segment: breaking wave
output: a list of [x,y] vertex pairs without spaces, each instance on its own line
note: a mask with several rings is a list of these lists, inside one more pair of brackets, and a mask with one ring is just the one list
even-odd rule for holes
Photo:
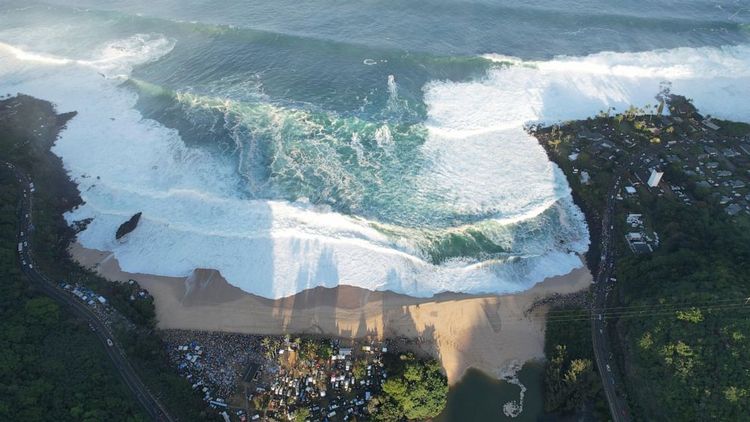
[[[588,233],[580,211],[572,203],[568,187],[559,169],[548,161],[540,145],[522,129],[525,123],[588,117],[605,107],[651,103],[661,81],[670,80],[674,91],[692,97],[698,106],[716,116],[744,120],[750,116],[750,51],[747,46],[669,50],[640,53],[602,53],[584,57],[562,57],[546,62],[526,62],[505,57],[481,78],[467,82],[433,81],[423,87],[427,118],[421,123],[399,124],[398,113],[410,113],[407,103],[399,101],[398,74],[382,82],[390,95],[382,116],[367,118],[330,112],[307,105],[274,104],[260,90],[239,99],[227,90],[210,93],[162,88],[131,77],[133,67],[157,60],[172,51],[175,42],[159,34],[142,34],[102,44],[96,57],[79,60],[33,53],[17,45],[0,44],[0,88],[4,92],[22,92],[53,101],[61,111],[78,110],[54,148],[80,189],[85,204],[67,215],[68,222],[93,217],[93,222],[78,237],[83,246],[114,251],[124,270],[182,277],[199,267],[217,268],[233,284],[249,292],[276,299],[313,287],[346,284],[425,297],[444,291],[505,293],[527,289],[545,277],[563,274],[581,265],[578,255],[588,248]],[[136,105],[146,97],[158,98],[164,109],[199,129],[191,135],[178,127],[145,117]],[[120,242],[113,239],[117,226],[138,210],[144,213],[139,227]]]

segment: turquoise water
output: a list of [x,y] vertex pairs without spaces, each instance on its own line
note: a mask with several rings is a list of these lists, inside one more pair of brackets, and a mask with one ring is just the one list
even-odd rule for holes
[[[588,248],[588,231],[578,209],[571,202],[568,184],[523,127],[527,123],[589,117],[603,109],[650,103],[663,81],[673,83],[673,91],[694,98],[699,108],[720,117],[747,121],[750,109],[750,7],[745,0],[630,1],[556,0],[381,0],[377,1],[107,0],[0,0],[0,94],[21,92],[52,100],[61,111],[79,110],[54,148],[81,189],[85,205],[65,216],[71,221],[94,218],[78,239],[86,247],[113,251],[124,270],[183,277],[196,268],[215,268],[242,290],[268,297],[284,297],[312,287],[347,284],[426,297],[444,291],[505,293],[524,290],[548,276],[563,274],[580,265],[577,255]],[[519,387],[471,371],[453,388],[441,422],[505,420],[501,404],[518,398]],[[519,375],[527,390],[521,421],[534,420],[541,414],[541,367],[527,364]],[[121,242],[113,240],[116,227],[136,212],[144,212],[138,229]]]
[[[304,1],[12,1],[0,1],[0,87],[8,92],[26,91],[81,112],[55,148],[82,189],[86,205],[68,216],[69,220],[95,218],[79,239],[87,246],[113,251],[125,270],[183,276],[197,267],[217,268],[235,285],[262,296],[282,297],[311,287],[344,284],[428,296],[446,290],[472,293],[521,291],[546,277],[563,274],[580,265],[577,256],[588,248],[588,231],[579,210],[572,204],[567,181],[523,128],[528,123],[585,117],[609,106],[649,103],[664,80],[724,118],[747,115],[750,10],[740,1],[597,2],[589,1]],[[143,210],[143,228],[127,242],[114,243],[110,236],[124,217]],[[83,175],[98,175],[96,185]]]

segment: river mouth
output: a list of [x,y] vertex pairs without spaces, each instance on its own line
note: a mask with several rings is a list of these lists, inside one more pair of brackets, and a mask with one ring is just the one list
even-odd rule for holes
[[519,400],[521,388],[509,382],[495,379],[476,369],[470,368],[459,382],[450,388],[447,405],[443,412],[433,421],[438,422],[474,422],[507,421],[529,422],[536,421],[543,415],[543,364],[532,361],[524,364],[518,375],[519,382],[526,387],[523,404],[523,411],[515,418],[506,416],[503,412],[503,405],[508,402]]

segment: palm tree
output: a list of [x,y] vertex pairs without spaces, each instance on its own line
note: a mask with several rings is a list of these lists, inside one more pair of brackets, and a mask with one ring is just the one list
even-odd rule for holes
[[269,337],[263,337],[261,344],[264,349],[264,353],[266,357],[270,359],[274,358],[276,354],[275,345],[271,338]]

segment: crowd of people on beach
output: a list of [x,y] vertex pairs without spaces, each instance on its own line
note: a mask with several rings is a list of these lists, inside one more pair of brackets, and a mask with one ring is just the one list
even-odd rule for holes
[[180,373],[190,380],[195,388],[201,388],[205,394],[207,401],[218,399],[224,403],[234,392],[243,375],[243,371],[253,359],[259,361],[263,359],[260,344],[260,337],[248,335],[228,333],[173,330],[164,331],[164,339],[170,358],[177,366]]

